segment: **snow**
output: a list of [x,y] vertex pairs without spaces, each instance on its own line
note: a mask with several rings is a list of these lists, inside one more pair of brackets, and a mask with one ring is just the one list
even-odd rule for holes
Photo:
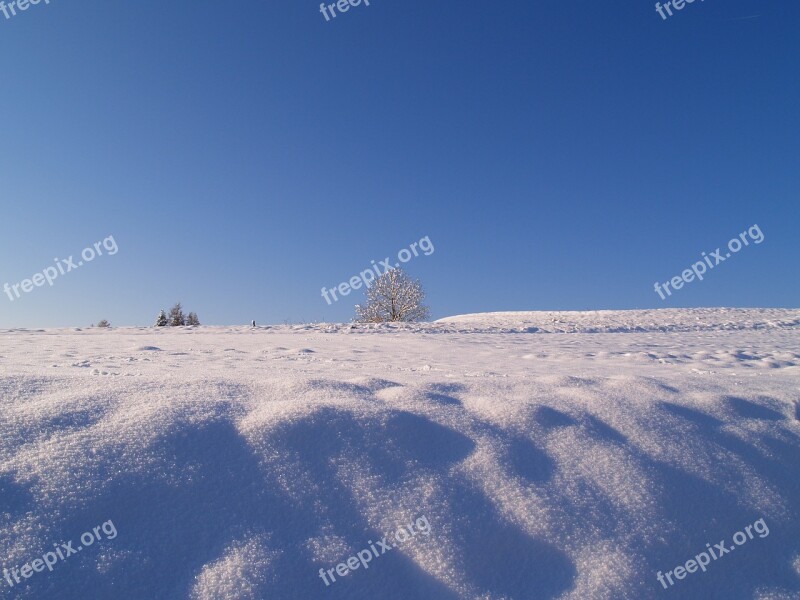
[[[111,519],[119,535],[96,543],[12,587],[0,578],[0,598],[367,599],[497,599],[800,598],[800,311],[784,309],[671,309],[642,311],[537,312],[464,315],[419,325],[322,324],[264,327],[127,328],[0,331],[0,568],[19,567]],[[430,535],[419,535],[326,586],[318,575],[423,515],[430,522]],[[656,578],[762,518],[770,529],[665,590]]]

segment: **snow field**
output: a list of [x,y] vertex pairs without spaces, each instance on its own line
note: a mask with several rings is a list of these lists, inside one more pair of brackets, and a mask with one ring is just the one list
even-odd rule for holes
[[[1,598],[186,598],[201,599],[504,598],[529,599],[765,598],[800,598],[800,360],[799,311],[691,310],[558,314],[565,333],[541,333],[552,313],[476,315],[411,327],[302,326],[265,328],[211,328],[0,331],[0,569],[19,565],[111,518],[119,534],[12,588],[0,580]],[[770,531],[665,591],[655,577],[763,517]],[[432,534],[417,536],[326,588],[318,574],[424,514]]]

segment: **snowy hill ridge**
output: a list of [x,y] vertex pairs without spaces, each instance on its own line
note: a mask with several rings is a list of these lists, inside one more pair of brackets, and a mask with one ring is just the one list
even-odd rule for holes
[[[256,330],[284,331],[351,332],[386,331],[415,331],[433,333],[617,333],[727,331],[800,328],[800,309],[766,308],[679,308],[674,309],[568,311],[508,311],[465,314],[441,318],[433,322],[413,323],[306,323],[290,325],[261,325]],[[47,329],[0,329],[0,333],[27,332],[88,331],[92,328]],[[251,326],[203,326],[201,330],[227,332],[251,330]],[[124,327],[119,329],[151,330],[153,327]],[[187,331],[195,328],[183,327],[175,331]]]
[[773,328],[800,328],[800,309],[685,308],[680,309],[623,310],[573,311],[519,311],[466,314],[439,319],[436,323],[464,328],[474,327],[486,331],[539,332],[544,333],[623,333],[627,332],[743,330]]
[[512,311],[465,314],[441,318],[431,323],[332,324],[296,325],[292,329],[320,330],[329,332],[410,331],[430,333],[618,333],[739,331],[773,329],[800,329],[800,309],[766,308],[679,308],[675,309],[564,311]]

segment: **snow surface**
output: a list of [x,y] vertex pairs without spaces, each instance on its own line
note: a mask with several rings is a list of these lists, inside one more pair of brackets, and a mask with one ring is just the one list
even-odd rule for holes
[[[800,598],[800,310],[681,309],[677,310],[466,314],[422,325],[305,325],[255,328],[243,327],[0,330],[0,568],[19,566],[111,519],[119,532],[12,587],[0,578],[0,597],[48,599],[501,599]],[[418,535],[326,587],[319,574],[422,515],[430,521],[430,536]],[[664,591],[655,573],[669,571],[763,517],[770,535],[753,539]]]

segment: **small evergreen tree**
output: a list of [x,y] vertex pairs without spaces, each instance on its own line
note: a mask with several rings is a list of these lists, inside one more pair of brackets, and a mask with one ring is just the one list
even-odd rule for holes
[[105,319],[102,319],[97,325],[97,327],[102,328],[110,328],[111,326],[110,322]]
[[187,317],[186,320],[186,324],[192,326],[199,326],[200,324],[198,316],[194,312],[190,312]]
[[156,321],[154,326],[159,327],[163,327],[168,325],[168,321],[167,316],[164,310],[162,309],[159,314]]
[[182,310],[181,302],[177,302],[171,309],[169,313],[169,326],[182,326],[186,325],[186,319]]

